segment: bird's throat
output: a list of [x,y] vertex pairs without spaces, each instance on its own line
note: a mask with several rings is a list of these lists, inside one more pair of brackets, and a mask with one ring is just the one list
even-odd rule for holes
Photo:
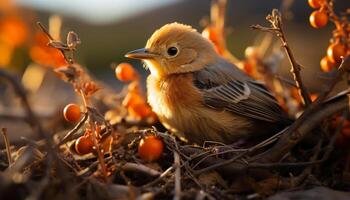
[[158,62],[152,59],[146,59],[148,60],[144,60],[145,64],[146,64],[150,71],[153,76],[159,79],[159,78],[163,77],[165,72],[164,73],[164,69],[160,66]]

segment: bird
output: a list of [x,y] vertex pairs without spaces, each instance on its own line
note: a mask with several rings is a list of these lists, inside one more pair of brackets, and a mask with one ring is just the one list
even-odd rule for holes
[[195,29],[188,25],[175,22],[167,24],[156,30],[148,40],[145,47],[128,52],[124,57],[142,60],[150,72],[146,82],[148,102],[162,124],[174,134],[185,138],[191,143],[202,144],[207,141],[212,141],[227,144],[231,144],[242,139],[262,138],[284,128],[290,121],[288,116],[279,105],[274,95],[267,90],[263,83],[248,76],[235,65],[219,55],[216,51],[212,42],[205,38]]

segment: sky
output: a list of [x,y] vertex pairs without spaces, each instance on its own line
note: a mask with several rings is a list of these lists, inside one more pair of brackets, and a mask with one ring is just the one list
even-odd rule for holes
[[17,5],[19,5],[52,12],[59,14],[63,14],[75,17],[82,19],[91,23],[105,23],[114,22],[122,19],[136,14],[140,12],[148,10],[180,1],[181,0],[14,0]]

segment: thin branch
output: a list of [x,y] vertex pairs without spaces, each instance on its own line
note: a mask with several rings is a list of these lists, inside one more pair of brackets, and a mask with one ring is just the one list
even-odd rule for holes
[[277,9],[273,9],[271,15],[268,15],[266,19],[270,22],[271,26],[272,27],[264,27],[259,25],[255,25],[251,26],[254,30],[255,29],[267,32],[275,33],[280,40],[288,58],[289,62],[291,66],[291,71],[297,87],[299,93],[302,98],[303,102],[306,106],[310,105],[312,101],[311,100],[308,92],[302,81],[301,74],[300,76],[301,67],[296,61],[292,52],[287,42],[283,28],[282,18],[280,13]]
[[174,200],[180,200],[181,198],[181,174],[180,161],[180,157],[176,150],[175,152],[174,150],[174,163],[176,167],[174,178],[175,180],[175,193]]
[[10,168],[13,162],[12,157],[10,144],[7,133],[7,129],[6,128],[2,128],[2,134],[4,141],[6,149],[8,161],[9,166]]
[[174,168],[176,167],[172,166],[170,167],[166,170],[156,179],[142,186],[142,188],[145,188],[150,187],[157,183],[163,179],[170,173],[174,170]]
[[59,146],[65,143],[70,140],[73,135],[78,131],[80,130],[80,129],[84,124],[88,118],[88,113],[86,112],[83,117],[79,122],[80,123],[77,123],[75,127],[67,133],[64,137],[57,145],[58,146]]
[[[198,175],[208,171],[224,167],[224,166],[229,165],[234,162],[246,155],[247,155],[250,153],[252,153],[263,147],[264,147],[269,144],[276,141],[282,134],[286,129],[283,130],[271,137],[252,147],[243,152],[242,152],[228,160],[224,160],[221,162],[212,163],[212,164],[205,168],[198,170],[195,171],[194,175]],[[241,169],[243,165],[241,163],[238,167],[238,169]],[[206,159],[210,162],[210,160],[215,160],[215,158]]]
[[[49,38],[50,42],[55,41],[55,40],[51,35],[47,29],[40,23],[42,22],[37,22],[37,24],[41,31],[43,31],[48,38]],[[68,58],[66,54],[65,55],[65,50],[64,50],[60,48],[55,48],[58,49],[60,51],[67,63],[71,64],[75,63],[74,62],[72,58]]]
[[125,163],[121,168],[122,170],[129,171],[136,171],[141,172],[147,174],[151,176],[158,176],[162,174],[156,170],[149,167],[145,165],[141,164],[132,163],[128,162],[129,163]]

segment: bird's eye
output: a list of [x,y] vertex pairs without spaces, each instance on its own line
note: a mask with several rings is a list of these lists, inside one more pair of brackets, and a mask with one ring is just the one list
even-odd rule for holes
[[167,49],[167,53],[169,56],[173,56],[177,55],[178,51],[179,50],[175,47],[170,47]]

